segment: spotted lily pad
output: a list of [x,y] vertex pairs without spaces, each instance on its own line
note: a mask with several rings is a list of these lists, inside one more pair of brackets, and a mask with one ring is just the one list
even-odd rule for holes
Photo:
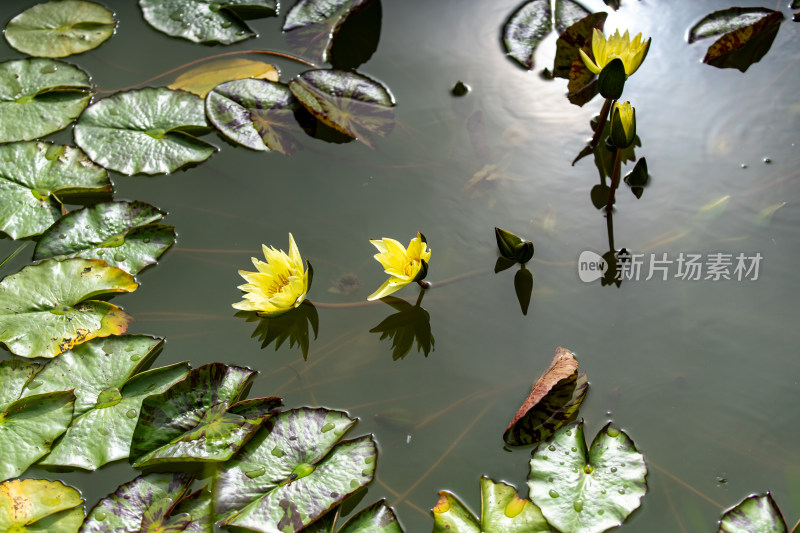
[[189,369],[187,362],[141,372],[145,368],[151,364],[163,344],[163,339],[140,335],[125,335],[93,340],[78,346],[47,363],[23,391],[23,397],[35,393],[69,389],[74,389],[76,400],[73,420],[66,432],[54,445],[51,452],[38,464],[68,466],[94,470],[107,463],[128,457],[131,439],[137,422],[142,401],[149,395],[161,393],[188,373]]
[[275,15],[277,11],[277,0],[140,0],[139,3],[146,21],[156,29],[171,36],[184,38],[194,42],[218,42],[224,44],[232,44],[255,36],[254,32],[243,22],[242,18],[254,18]]
[[645,480],[647,469],[643,457],[626,434],[608,424],[597,435],[587,451],[582,422],[562,427],[550,438],[538,446],[533,454],[528,482],[531,498],[540,508],[550,524],[559,530],[574,533],[599,533],[621,524],[638,506],[647,489]]
[[331,62],[330,55],[334,40],[338,32],[348,16],[368,6],[373,0],[299,0],[289,12],[282,28],[287,34],[287,40],[294,49],[303,56],[318,62]]
[[0,340],[12,353],[24,357],[53,357],[95,337],[104,337],[124,333],[131,318],[120,308],[107,302],[91,299],[98,296],[134,291],[138,285],[131,275],[119,269],[107,266],[104,261],[75,258],[61,261],[49,260],[36,265],[30,265],[0,281]]
[[205,118],[203,100],[190,93],[162,88],[145,88],[116,94],[90,105],[81,116],[74,129],[75,141],[89,156],[92,160],[104,167],[129,175],[140,173],[150,174],[169,173],[189,164],[202,162],[212,155],[215,148],[192,135],[210,130]]
[[93,94],[91,88],[88,75],[76,67],[60,61],[47,59],[21,59],[0,63],[0,143],[23,140],[31,140],[65,128],[84,110]]
[[[559,37],[556,42],[556,53],[552,75],[556,77],[570,79],[570,71],[579,67],[573,65],[577,60],[589,74],[583,75],[588,79],[594,78],[594,74],[586,68],[579,54],[579,50],[583,48],[586,53],[592,52],[590,46],[592,34],[594,29],[602,30],[608,13],[601,12],[588,15],[567,28]],[[574,73],[572,78],[578,78]]]
[[762,495],[751,495],[735,506],[725,512],[720,522],[718,533],[788,533],[788,528],[781,512],[770,493]]
[[[337,533],[402,533],[402,529],[392,509],[387,505],[384,500],[380,500],[361,511],[352,517],[339,529]],[[303,533],[333,533],[341,507],[337,507],[315,522],[303,529]]]
[[[50,443],[65,431],[72,418],[75,396],[72,391],[64,390],[22,397],[22,391],[39,369],[38,365],[14,359],[0,362],[0,457],[0,481],[21,475],[28,467],[50,451]],[[3,519],[0,512],[0,525]]]
[[34,532],[61,533],[77,533],[84,519],[82,499],[78,491],[57,481],[52,481],[41,479],[10,480],[0,484],[0,531],[18,533]]
[[515,488],[502,482],[496,483],[486,477],[481,477],[481,515],[480,520],[450,492],[445,491],[439,492],[439,500],[433,509],[434,523],[433,533],[457,532],[462,533],[549,533],[553,531],[537,506],[531,500],[519,498]]
[[86,0],[62,0],[40,3],[24,11],[12,19],[6,27],[5,36],[10,45],[18,51],[37,57],[63,57],[84,52],[95,48],[113,35],[116,24],[112,12],[100,5]]
[[261,532],[286,531],[296,532],[322,516],[373,479],[377,455],[376,445],[371,436],[364,436],[351,440],[339,441],[356,422],[343,412],[324,409],[299,408],[284,412],[269,419],[264,426],[216,476],[214,499],[220,526],[233,526]]
[[289,83],[289,88],[302,105],[313,115],[325,124],[362,142],[372,148],[377,137],[386,137],[391,131],[394,125],[394,99],[387,88],[376,81],[351,71],[339,70],[311,70],[301,74]]
[[175,237],[174,227],[155,223],[164,216],[163,212],[148,204],[138,201],[128,202],[122,201],[101,203],[67,214],[45,231],[37,244],[34,253],[34,261],[51,257],[64,258],[71,257],[96,258],[105,260],[107,264],[121,269],[131,274],[136,274],[144,268],[157,262],[158,257],[174,243]]
[[286,155],[294,154],[301,147],[295,136],[302,131],[294,115],[301,106],[285,84],[264,80],[244,79],[231,81],[217,86],[206,97],[206,112],[209,120],[224,136],[237,143],[254,150],[265,151],[273,150]]
[[100,500],[87,517],[80,531],[84,533],[171,532],[212,533],[212,526],[209,492],[203,489],[194,493],[189,492],[193,479],[191,475],[184,473],[152,473],[135,479],[119,487],[116,492]]
[[164,392],[150,396],[143,402],[138,422],[134,431],[130,457],[130,463],[137,467],[160,463],[183,461],[198,461],[219,462],[229,460],[282,403],[279,397],[238,400],[256,372],[249,369],[217,363],[212,363],[193,370],[183,379]]
[[88,196],[110,193],[112,189],[106,170],[91,162],[81,150],[73,147],[41,142],[19,142],[0,146],[0,229],[14,239],[40,234],[54,223],[61,215],[61,202],[68,202],[77,195]]

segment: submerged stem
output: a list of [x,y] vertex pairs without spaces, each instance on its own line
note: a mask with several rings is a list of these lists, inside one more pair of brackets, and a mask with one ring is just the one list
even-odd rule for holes
[[613,204],[615,203],[615,193],[620,181],[621,168],[622,152],[624,150],[617,148],[615,158],[612,174],[612,182],[606,206],[606,211],[610,213],[613,208]]

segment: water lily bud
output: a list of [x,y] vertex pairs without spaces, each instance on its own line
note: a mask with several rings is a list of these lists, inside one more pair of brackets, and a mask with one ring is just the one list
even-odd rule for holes
[[620,58],[615,58],[606,65],[599,74],[598,83],[598,88],[601,95],[606,98],[614,100],[619,99],[622,94],[627,76],[625,70],[624,62]]
[[621,149],[626,148],[632,144],[636,135],[635,109],[627,102],[620,105],[618,101],[614,107],[612,112],[611,129],[611,139],[612,143],[616,148]]
[[498,248],[501,255],[502,256],[509,259],[515,260],[517,259],[516,248],[523,242],[521,238],[514,234],[498,227],[495,227],[495,231]]
[[532,241],[525,241],[518,245],[515,249],[515,257],[517,261],[521,264],[525,264],[531,259],[534,253],[534,247]]

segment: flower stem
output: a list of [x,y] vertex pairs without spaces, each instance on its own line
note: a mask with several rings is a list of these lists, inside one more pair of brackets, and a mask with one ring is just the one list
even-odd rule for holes
[[608,118],[613,100],[612,98],[607,98],[604,103],[600,113],[594,134],[589,144],[589,145],[593,150],[598,144]]
[[613,204],[615,203],[615,192],[618,187],[620,179],[621,169],[622,149],[617,149],[612,174],[612,181],[607,203],[606,206],[606,212],[610,213],[613,208]]

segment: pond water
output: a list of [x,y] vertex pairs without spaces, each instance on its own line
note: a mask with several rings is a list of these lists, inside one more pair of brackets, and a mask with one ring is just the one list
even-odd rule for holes
[[[576,261],[581,251],[608,251],[607,218],[591,204],[590,191],[599,179],[591,157],[569,164],[587,140],[590,120],[603,103],[599,97],[580,109],[567,101],[565,80],[546,81],[537,74],[554,58],[555,34],[538,49],[535,70],[527,73],[505,57],[499,32],[518,0],[383,0],[378,51],[358,70],[390,86],[396,100],[397,126],[373,151],[359,142],[340,144],[312,141],[309,149],[290,157],[248,151],[212,134],[203,137],[221,149],[205,163],[171,175],[127,177],[111,172],[116,199],[143,200],[166,211],[179,241],[155,266],[139,274],[140,289],[114,301],[137,319],[128,330],[167,338],[157,367],[189,359],[194,367],[214,361],[248,366],[260,372],[249,397],[281,395],[286,406],[319,405],[341,409],[360,419],[351,436],[373,432],[380,447],[379,467],[363,504],[385,497],[408,532],[430,531],[438,490],[451,490],[478,513],[480,475],[512,483],[525,495],[530,449],[504,449],[502,432],[559,345],[574,351],[591,388],[579,411],[590,439],[609,419],[628,432],[647,461],[649,492],[623,527],[627,532],[712,531],[722,511],[754,492],[771,491],[791,525],[800,517],[800,367],[799,348],[800,178],[800,25],[793,23],[785,1],[762,3],[787,15],[769,53],[745,73],[701,64],[707,43],[686,44],[686,30],[708,12],[730,6],[724,1],[664,2],[623,0],[623,8],[610,14],[605,29],[627,28],[653,38],[648,58],[624,88],[636,108],[639,135],[652,179],[640,200],[621,187],[613,219],[614,245],[642,254],[762,254],[757,280],[691,281],[670,277],[624,281],[620,287],[581,282]],[[231,304],[240,298],[238,269],[249,269],[263,242],[287,250],[289,231],[316,272],[309,299],[318,304],[319,334],[311,340],[307,361],[296,346],[262,347],[253,323],[235,317]],[[251,21],[260,37],[227,47],[199,45],[166,36],[147,26],[134,2],[106,2],[120,20],[116,35],[94,51],[66,59],[87,71],[102,92],[128,87],[187,62],[229,50],[268,49],[292,53],[280,31],[283,17]],[[432,252],[428,277],[434,286],[423,299],[436,345],[427,357],[414,347],[404,359],[393,360],[391,342],[370,331],[396,310],[385,304],[333,308],[326,303],[361,302],[384,281],[369,240],[385,236],[407,242],[418,230],[425,234]],[[526,236],[535,243],[534,290],[529,312],[523,316],[513,290],[513,269],[494,275],[496,225]],[[25,476],[64,480],[80,489],[90,505],[138,474],[123,461],[88,474],[31,468]],[[34,3],[16,0],[0,5],[2,22]],[[289,61],[275,60],[284,81],[305,68]],[[6,275],[29,263],[31,247],[3,268]],[[466,97],[454,98],[449,90],[460,79],[473,88]],[[726,209],[707,215],[700,208],[727,195]],[[468,185],[489,164],[497,179]],[[331,292],[343,278],[358,286],[348,294]],[[2,60],[24,57],[0,41]],[[759,211],[786,201],[769,220],[759,219]],[[420,289],[409,286],[395,295],[414,301]],[[592,12],[608,9],[600,0],[584,1]],[[71,143],[70,129],[48,138]],[[0,241],[0,255],[9,253],[17,243]],[[437,281],[469,275],[437,288]],[[174,74],[152,84],[166,86]]]

